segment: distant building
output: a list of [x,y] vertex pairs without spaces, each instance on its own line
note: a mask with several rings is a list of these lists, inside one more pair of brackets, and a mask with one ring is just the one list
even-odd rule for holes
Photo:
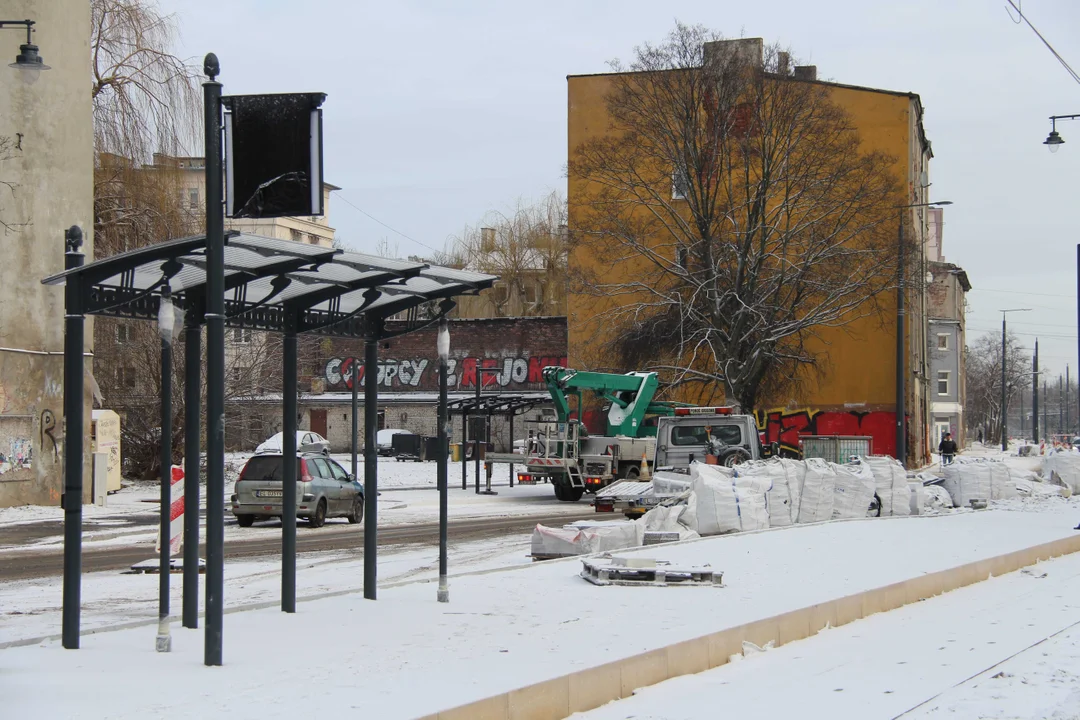
[[[324,215],[316,217],[285,217],[262,219],[225,219],[225,229],[234,229],[245,233],[330,247],[335,241],[335,229],[329,226],[330,193],[341,188],[325,182],[323,188]],[[180,171],[178,202],[197,219],[205,217],[205,160],[201,157],[180,157],[154,153],[152,164],[143,166],[147,171],[162,168]]]
[[[878,298],[880,312],[837,327],[822,327],[805,344],[822,359],[819,373],[809,376],[793,397],[766,397],[755,411],[764,439],[795,449],[802,434],[872,435],[874,453],[896,453],[896,310],[892,296]],[[923,125],[923,107],[918,94],[819,81],[816,66],[800,66],[791,74],[771,77],[773,81],[814,83],[828,90],[831,101],[848,113],[866,151],[879,151],[895,158],[894,172],[900,191],[895,198],[897,206],[920,205],[929,201],[927,176],[933,153]],[[920,282],[908,285],[905,364],[907,448],[910,461],[919,464],[929,458],[927,351],[926,299]],[[569,364],[578,368],[619,367],[619,360],[604,353],[613,335],[611,326],[603,320],[605,310],[634,301],[630,296],[597,298],[585,293],[572,293],[567,301]],[[568,76],[568,142],[570,153],[590,140],[612,136],[616,129],[606,102],[618,73]],[[587,233],[588,208],[597,189],[571,163],[568,181],[569,225],[574,232]],[[915,247],[925,249],[931,216],[926,207],[909,207],[899,214]],[[750,64],[763,67],[761,38],[721,41],[705,52],[736,52]],[[599,256],[584,244],[572,248],[569,267],[610,274],[611,258]],[[642,257],[635,266],[629,260],[619,266],[624,279],[647,271],[651,260]],[[669,238],[658,232],[654,242],[659,254],[676,252]],[[702,403],[725,402],[719,389],[716,397],[675,397]],[[917,257],[911,273],[925,274],[925,257]],[[660,196],[670,192],[673,202],[685,199],[666,187],[654,191]]]
[[928,247],[928,340],[930,400],[929,407],[932,446],[936,448],[945,432],[950,432],[957,443],[962,447],[966,439],[964,418],[966,371],[965,295],[972,287],[965,271],[957,265],[946,262],[942,250],[942,208],[932,209]]

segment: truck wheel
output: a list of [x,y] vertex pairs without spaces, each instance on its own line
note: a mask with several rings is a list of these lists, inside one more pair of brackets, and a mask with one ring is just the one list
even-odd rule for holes
[[736,448],[725,454],[720,460],[721,464],[726,467],[730,468],[747,461],[750,460],[749,454],[741,448]]
[[568,496],[564,499],[568,501],[574,502],[578,501],[583,495],[585,491],[585,488],[577,487],[570,487],[566,489],[569,490]]
[[639,469],[636,467],[632,467],[625,473],[625,480],[637,480],[639,477]]

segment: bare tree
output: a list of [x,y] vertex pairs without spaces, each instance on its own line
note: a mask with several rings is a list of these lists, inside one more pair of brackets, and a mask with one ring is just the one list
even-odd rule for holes
[[[972,429],[982,427],[986,430],[985,440],[989,443],[1001,443],[1002,346],[1001,335],[992,332],[981,335],[967,348],[966,389],[966,400],[965,413],[967,426]],[[1011,332],[1006,335],[1005,355],[1007,362],[1005,379],[1007,400],[1010,407],[1015,407],[1021,391],[1031,387],[1031,357],[1023,348],[1019,340]]]
[[442,264],[463,267],[500,276],[496,286],[486,294],[498,315],[552,315],[565,314],[566,278],[568,243],[565,200],[558,192],[552,192],[534,204],[519,199],[511,214],[491,211],[475,226],[466,226],[461,234],[450,238],[450,252],[437,260]]
[[873,299],[895,284],[895,214],[887,210],[901,199],[889,156],[864,149],[848,115],[831,100],[828,85],[792,78],[790,55],[774,45],[762,49],[760,60],[703,27],[678,24],[662,44],[639,46],[629,66],[614,62],[607,102],[611,131],[578,146],[569,160],[573,254],[589,254],[593,271],[574,270],[572,292],[596,298],[596,347],[603,347],[611,368],[659,370],[666,381],[709,399],[721,387],[728,399],[749,410],[757,406],[765,386],[774,390],[816,368],[820,359],[806,343],[821,328],[842,326],[878,311]]
[[[94,117],[95,157],[94,194],[94,252],[98,258],[198,232],[204,221],[181,198],[183,186],[179,163],[171,161],[200,130],[197,70],[169,52],[176,34],[173,17],[160,15],[154,4],[140,0],[91,0],[91,89]],[[160,429],[160,338],[153,324],[101,318],[95,323],[95,374],[106,403],[122,415],[122,443],[128,472],[140,475],[153,474],[159,465]],[[181,377],[174,384],[174,449],[182,452],[183,414],[183,383]],[[176,344],[176,367],[182,367],[182,344]]]

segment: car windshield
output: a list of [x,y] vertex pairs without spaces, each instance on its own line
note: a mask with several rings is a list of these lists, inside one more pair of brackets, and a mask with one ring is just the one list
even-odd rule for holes
[[[283,456],[257,456],[249,460],[243,472],[243,479],[249,481],[253,480],[272,481],[281,482],[282,478],[283,462]],[[297,464],[297,480],[301,480],[301,463],[298,457]]]

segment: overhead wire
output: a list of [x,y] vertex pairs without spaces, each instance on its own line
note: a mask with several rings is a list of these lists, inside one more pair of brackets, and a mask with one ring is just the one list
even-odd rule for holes
[[428,249],[437,254],[439,254],[443,252],[398,230],[372,215],[356,205],[342,195],[340,191],[335,191],[338,198],[354,209],[378,224],[408,240]]
[[1067,71],[1074,80],[1080,83],[1080,77],[1037,29],[1023,13],[1020,7],[1012,0],[1005,0],[1017,13],[1019,17],[1037,36]]

